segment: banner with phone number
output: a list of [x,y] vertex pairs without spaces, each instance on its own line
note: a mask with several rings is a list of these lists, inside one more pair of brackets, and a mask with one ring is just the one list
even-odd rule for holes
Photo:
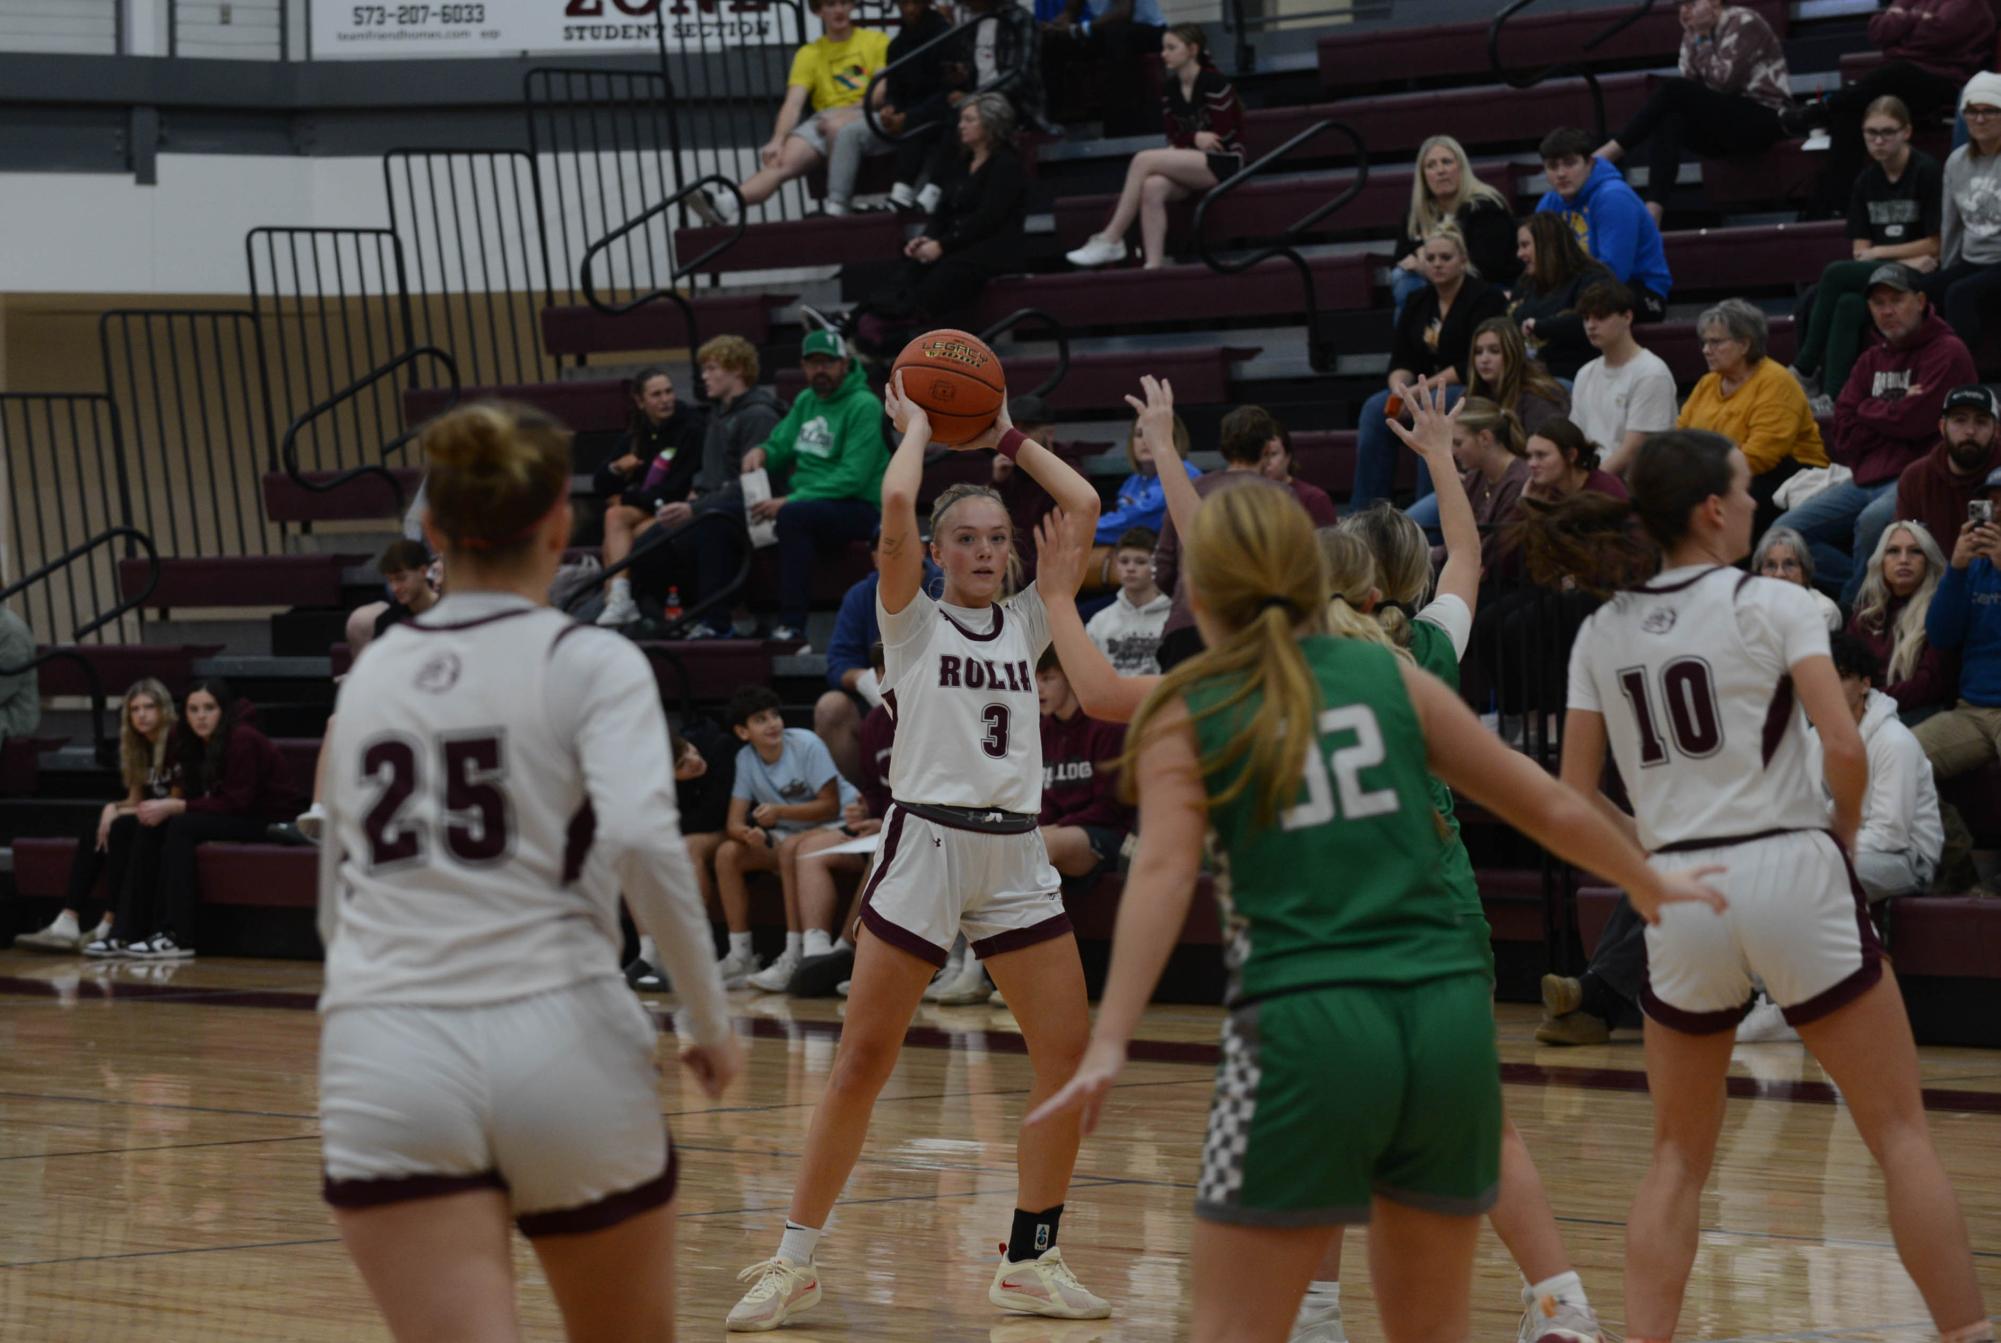
[[[595,54],[655,50],[655,12],[660,0],[320,0],[312,8],[312,59],[425,59],[498,57],[530,53]],[[667,0],[666,40],[670,49],[800,41],[789,5],[768,6],[761,0]]]

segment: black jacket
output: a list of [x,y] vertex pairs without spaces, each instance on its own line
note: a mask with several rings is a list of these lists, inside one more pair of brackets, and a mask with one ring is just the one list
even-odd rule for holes
[[[1469,259],[1478,276],[1490,284],[1510,286],[1521,273],[1521,265],[1515,254],[1517,224],[1508,209],[1486,198],[1474,197],[1456,212],[1455,221],[1466,240]],[[1399,260],[1420,248],[1422,240],[1406,236],[1400,244],[1395,258]]]
[[[624,502],[650,511],[665,503],[684,501],[688,497],[700,467],[708,414],[700,408],[678,403],[674,414],[660,424],[641,429],[631,429],[622,435],[609,460],[594,474],[594,491],[601,500],[619,497]],[[629,454],[639,458],[639,465],[628,475],[614,470],[612,463]],[[655,464],[662,455],[672,453],[665,474],[655,477]]]
[[956,173],[946,180],[938,207],[925,226],[924,234],[939,243],[945,257],[962,257],[997,274],[1021,268],[1027,194],[1026,169],[1018,152],[1008,145],[996,148],[977,172],[968,171],[970,159],[960,158]]
[[1506,313],[1506,298],[1502,290],[1468,274],[1436,336],[1435,344],[1424,340],[1428,328],[1438,321],[1438,300],[1436,288],[1429,285],[1407,302],[1394,336],[1391,365],[1426,377],[1449,367],[1456,369],[1462,384],[1469,379],[1471,341],[1474,330],[1481,322]]
[[1533,339],[1537,358],[1554,378],[1574,378],[1581,367],[1599,354],[1586,337],[1583,320],[1575,311],[1579,296],[1591,284],[1611,281],[1611,272],[1595,261],[1564,286],[1548,291],[1532,290],[1526,278],[1518,287],[1508,314],[1519,322],[1533,319],[1535,323]]
[[[942,94],[949,87],[946,68],[954,43],[941,42],[903,68],[892,71],[885,78],[887,104],[907,112]],[[888,47],[888,64],[892,65],[907,55],[949,31],[953,24],[935,9],[928,9],[918,24],[902,26]]]

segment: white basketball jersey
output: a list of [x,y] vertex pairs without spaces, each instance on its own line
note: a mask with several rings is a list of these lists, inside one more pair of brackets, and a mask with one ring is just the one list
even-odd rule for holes
[[1812,596],[1799,586],[1720,567],[1684,567],[1664,572],[1648,584],[1612,598],[1585,622],[1573,647],[1569,678],[1568,707],[1602,714],[1612,751],[1635,812],[1641,843],[1651,852],[1671,844],[1739,837],[1771,830],[1825,828],[1828,819],[1817,782],[1809,773],[1807,723],[1796,705],[1789,668],[1808,656],[1829,654],[1828,633]]
[[[678,825],[666,732],[656,684],[643,654],[627,641],[513,596],[475,593],[448,597],[424,617],[392,628],[368,646],[343,684],[326,750],[324,804],[329,816],[321,863],[321,930],[327,953],[323,1010],[355,1003],[460,1006],[517,998],[619,973],[617,905],[622,886],[643,926],[660,938],[678,985],[714,957]],[[697,975],[683,990],[709,1038],[728,1028],[719,997]]]
[[1050,642],[1045,607],[1033,583],[1011,599],[982,610],[945,604],[919,592],[899,614],[885,612],[878,590],[877,616],[884,643],[886,704],[895,722],[898,747],[892,754],[889,779],[893,798],[912,803],[996,809],[1033,815],[1040,812],[1042,772],[1039,705],[1033,669]]

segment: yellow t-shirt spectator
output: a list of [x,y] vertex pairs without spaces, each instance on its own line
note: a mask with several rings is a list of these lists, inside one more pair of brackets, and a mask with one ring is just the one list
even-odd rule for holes
[[1714,431],[1732,439],[1743,452],[1752,475],[1762,475],[1790,457],[1805,467],[1827,467],[1828,459],[1808,400],[1798,381],[1783,365],[1769,356],[1760,360],[1747,380],[1728,397],[1722,396],[1720,376],[1713,372],[1705,375],[1691,392],[1678,418],[1678,428]]
[[787,85],[811,89],[810,104],[815,112],[858,104],[873,74],[887,64],[890,36],[884,29],[856,27],[845,41],[835,42],[824,36],[799,48],[792,64]]

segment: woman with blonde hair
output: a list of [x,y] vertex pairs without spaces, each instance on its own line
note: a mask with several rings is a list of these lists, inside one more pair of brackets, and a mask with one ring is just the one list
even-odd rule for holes
[[[17,937],[14,945],[24,949],[65,953],[108,948],[112,929],[112,915],[127,879],[141,802],[172,797],[179,781],[167,747],[177,720],[173,697],[159,680],[145,677],[128,688],[120,707],[120,773],[126,790],[124,798],[106,804],[79,836],[71,871],[65,906],[47,928]],[[93,895],[100,875],[105,876],[110,905],[93,920],[86,917],[97,905]],[[151,874],[139,874],[139,880],[151,881]]]
[[1847,630],[1868,645],[1883,668],[1882,692],[1896,701],[1904,722],[1910,725],[1955,702],[1957,686],[1957,658],[1927,643],[1925,625],[1931,601],[1946,566],[1946,556],[1926,526],[1915,520],[1899,520],[1885,529],[1867,563],[1866,573]]
[[1400,317],[1406,302],[1429,282],[1419,255],[1425,239],[1442,226],[1453,225],[1464,235],[1476,271],[1491,283],[1508,285],[1520,270],[1515,258],[1512,212],[1506,195],[1480,180],[1463,146],[1451,135],[1431,135],[1421,145],[1415,160],[1410,203],[1392,277],[1393,321]]

